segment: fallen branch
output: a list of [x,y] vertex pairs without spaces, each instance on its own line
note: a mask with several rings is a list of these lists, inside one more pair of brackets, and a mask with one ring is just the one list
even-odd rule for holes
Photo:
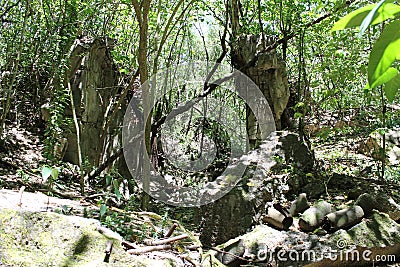
[[22,186],[19,191],[19,203],[17,204],[20,208],[22,205],[22,196],[24,191],[26,187],[24,186]]
[[127,241],[123,240],[122,242],[121,240],[121,245],[128,249],[136,249],[140,248],[138,245],[131,243]]
[[97,193],[89,196],[85,196],[82,198],[87,199],[94,199],[92,198],[107,196],[107,194],[105,193]]
[[[56,189],[40,188],[33,188],[32,186],[33,190],[41,192],[48,194],[50,191],[53,195],[54,194],[66,199],[74,199],[79,198],[82,196],[74,192],[70,194],[66,193],[64,193]],[[44,185],[43,184],[35,183],[31,183],[31,187],[32,185],[34,186],[39,185],[40,187],[44,187]]]
[[159,245],[157,246],[148,246],[135,249],[133,249],[127,250],[127,253],[132,254],[142,254],[154,251],[168,250],[172,248],[172,246],[170,245]]
[[194,266],[197,267],[201,267],[201,264],[198,262],[192,259],[188,256],[186,256],[182,258],[184,259],[190,263]]
[[97,229],[97,231],[109,239],[122,240],[122,237],[117,233],[107,228],[102,226],[98,226],[96,229]]
[[187,234],[183,234],[181,235],[165,239],[158,240],[154,241],[149,239],[145,239],[143,242],[147,245],[154,246],[171,243],[173,243],[173,242],[188,238],[189,236]]
[[113,246],[113,240],[108,240],[107,244],[106,245],[105,253],[106,255],[104,259],[105,260],[103,261],[108,263],[109,261]]
[[174,231],[178,226],[178,224],[176,223],[174,223],[169,230],[165,235],[164,237],[167,238],[171,236]]
[[199,245],[189,245],[191,246],[186,246],[185,249],[193,251],[197,251],[200,247]]

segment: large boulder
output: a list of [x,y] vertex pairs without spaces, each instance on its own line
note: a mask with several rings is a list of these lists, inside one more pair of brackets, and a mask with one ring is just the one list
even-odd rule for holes
[[378,192],[374,193],[365,193],[359,196],[355,203],[357,205],[361,206],[367,215],[375,209],[388,214],[390,218],[396,221],[400,221],[400,205],[392,198],[396,196],[394,195],[393,197],[386,194],[382,192]]
[[[130,255],[122,248],[119,235],[110,231],[105,231],[101,226],[99,221],[92,219],[87,219],[75,216],[67,216],[51,212],[43,212],[21,211],[6,209],[0,209],[0,266],[7,266],[124,266],[183,266],[182,262],[174,262],[170,259],[165,260],[159,259],[150,259],[146,256],[134,256]],[[108,263],[104,262],[106,256],[105,249],[109,240],[113,240],[113,247]]]
[[[65,115],[72,120],[73,114],[72,109],[75,110],[78,123],[80,127],[80,145],[82,160],[87,159],[90,166],[96,166],[113,153],[120,145],[120,132],[117,130],[122,123],[126,102],[122,105],[121,110],[117,111],[110,124],[104,133],[103,128],[111,114],[108,109],[115,96],[118,92],[118,71],[113,61],[112,52],[114,45],[114,40],[107,37],[93,39],[85,36],[76,40],[71,48],[70,63],[69,69],[67,75],[73,97],[73,107],[71,102],[66,106]],[[65,129],[64,134],[68,142],[63,160],[75,164],[79,164],[77,137],[76,128],[71,125],[69,129]],[[106,147],[104,144],[110,144]]]
[[201,234],[200,239],[203,244],[208,246],[222,243],[236,236],[244,233],[253,223],[253,217],[255,213],[252,200],[246,199],[243,188],[235,188],[223,197],[215,202],[201,207],[196,211],[196,219],[200,229]]
[[304,172],[311,171],[314,165],[315,161],[315,157],[313,152],[310,148],[308,144],[299,136],[299,134],[287,131],[282,131],[277,133],[278,140],[276,140],[278,147],[277,154],[285,159],[285,163],[303,171]]
[[[79,201],[50,197],[40,193],[25,192],[21,189],[19,193],[11,190],[0,189],[0,266],[135,266],[184,266],[183,254],[176,255],[176,250],[156,251],[135,255],[130,255],[122,248],[121,243],[122,238],[116,233],[102,226],[98,220],[60,214],[98,214],[99,207],[84,205]],[[147,222],[154,227],[164,227],[168,229],[172,226],[172,222],[154,213],[148,212],[130,212],[131,224],[125,226],[135,230],[142,231],[143,222]],[[200,245],[197,238],[181,227],[174,232],[187,233],[196,246]],[[106,258],[105,248],[112,239],[113,247],[108,262],[103,262]],[[186,253],[186,254],[196,261],[199,261],[199,252],[193,251]]]
[[[265,213],[265,205],[272,200],[285,201],[285,193],[289,192],[291,186],[294,182],[279,174],[274,174],[272,169],[285,167],[292,165],[305,172],[311,169],[314,163],[314,155],[305,142],[302,141],[298,134],[285,131],[273,134],[256,149],[251,151],[246,155],[242,156],[236,164],[242,164],[247,166],[247,170],[233,190],[215,202],[201,207],[196,211],[195,219],[200,226],[200,230],[201,234],[200,239],[204,245],[213,245],[220,244],[246,232],[246,231],[259,222],[263,213]],[[291,191],[293,193],[302,187],[304,181],[296,181],[296,185],[296,189]]]

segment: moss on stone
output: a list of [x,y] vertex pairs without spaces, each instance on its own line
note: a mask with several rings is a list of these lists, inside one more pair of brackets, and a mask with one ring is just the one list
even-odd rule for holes
[[66,266],[70,267],[77,266],[133,266],[137,267],[144,266],[175,266],[170,260],[161,260],[150,259],[145,256],[136,256],[130,255],[124,251],[119,241],[115,240],[112,253],[108,264],[103,262],[105,255],[104,251],[108,238],[97,231],[97,227],[101,225],[98,221],[74,216],[69,216],[48,212],[15,211],[15,210],[0,209],[0,266]]
[[400,227],[395,221],[391,220],[387,214],[373,210],[371,217],[358,224],[347,231],[341,230],[334,233],[330,238],[335,245],[338,240],[345,240],[349,245],[353,245],[363,247],[377,247],[388,246],[400,243]]

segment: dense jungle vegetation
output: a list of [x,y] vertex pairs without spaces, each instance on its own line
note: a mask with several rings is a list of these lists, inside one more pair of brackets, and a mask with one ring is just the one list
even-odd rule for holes
[[[181,205],[173,199],[175,188],[200,188],[216,180],[232,163],[231,159],[246,154],[259,147],[264,138],[259,116],[246,99],[223,87],[230,82],[234,89],[241,82],[231,74],[238,70],[248,76],[261,91],[268,102],[274,130],[294,132],[313,154],[311,168],[302,168],[276,155],[270,158],[278,167],[265,172],[263,177],[280,177],[290,181],[288,190],[273,192],[275,199],[294,199],[306,184],[320,184],[322,188],[315,198],[335,198],[338,194],[349,200],[351,188],[336,190],[327,185],[337,175],[362,178],[365,184],[375,181],[400,186],[400,79],[399,70],[400,48],[400,6],[397,1],[336,0],[332,1],[286,0],[117,0],[59,0],[9,0],[0,2],[0,188],[43,192],[60,198],[85,199],[97,208],[97,213],[83,215],[98,218],[104,224],[129,239],[142,239],[148,236],[146,226],[136,232],[127,226],[131,220],[124,212],[135,211],[151,211],[181,221],[188,229],[201,231],[196,217],[200,216],[197,205]],[[165,195],[156,197],[151,191],[154,181],[149,178],[156,171],[169,183]],[[177,70],[196,72],[200,79],[200,87],[180,79]],[[251,180],[251,165],[242,177],[236,177],[234,182],[246,187],[258,187]],[[126,128],[132,132],[143,137],[138,141],[125,141],[123,132]],[[190,69],[180,69],[180,64],[198,62]],[[261,101],[259,95],[249,93],[250,101]],[[154,91],[155,83],[162,88],[162,97]],[[135,118],[125,119],[130,111]],[[218,116],[207,118],[214,110]],[[174,85],[173,78],[181,81]]]

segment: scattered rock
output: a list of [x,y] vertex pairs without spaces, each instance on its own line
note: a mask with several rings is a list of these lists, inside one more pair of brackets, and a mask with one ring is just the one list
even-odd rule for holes
[[400,205],[391,197],[385,194],[379,193],[375,196],[377,202],[379,203],[379,206],[377,210],[387,213],[391,219],[396,221],[400,220]]
[[360,195],[357,200],[356,199],[355,205],[361,206],[366,216],[370,216],[373,210],[374,209],[378,209],[379,205],[375,199],[374,197],[367,193],[363,193],[365,194]]
[[329,203],[325,201],[318,201],[311,207],[304,212],[301,216],[299,220],[299,223],[300,229],[307,232],[312,231],[316,229],[322,224],[324,217],[328,214],[332,212],[332,205]]
[[277,132],[277,136],[279,137],[278,142],[278,146],[282,150],[278,150],[279,154],[283,153],[285,161],[287,165],[293,165],[298,168],[305,172],[311,171],[314,165],[315,159],[314,154],[307,144],[301,138],[298,134],[286,131]]
[[291,204],[289,211],[292,216],[296,216],[298,214],[303,212],[310,207],[310,206],[307,200],[307,196],[306,193],[301,193]]
[[326,192],[326,189],[324,184],[322,183],[308,183],[300,189],[300,191],[306,193],[309,197],[313,199],[317,199]]
[[222,243],[243,233],[250,228],[253,222],[254,210],[252,201],[246,200],[243,194],[244,193],[242,188],[234,188],[226,195],[220,199],[210,204],[202,206],[196,211],[196,220],[199,226],[201,233],[200,240],[202,244],[208,246]]
[[[250,232],[229,241],[217,247],[219,251],[211,250],[207,253],[214,261],[212,266],[219,266],[220,262],[216,259],[222,260],[228,266],[238,266],[241,264],[249,264],[253,266],[320,266],[324,267],[335,266],[371,266],[374,260],[377,255],[386,256],[387,262],[394,258],[388,255],[394,255],[398,261],[400,257],[400,225],[394,221],[386,214],[377,211],[373,211],[370,218],[364,220],[346,231],[342,229],[330,235],[319,236],[314,234],[308,234],[296,231],[279,231],[266,225],[261,225],[257,226]],[[231,255],[228,260],[224,260],[225,254],[229,250]],[[209,260],[203,263],[204,267],[210,266]]]
[[328,184],[327,182],[327,187],[330,188],[337,190],[347,190],[352,188],[355,186],[355,182],[353,180],[354,177],[347,175],[343,174],[333,173],[329,180]]
[[323,224],[323,228],[328,231],[331,232],[335,231],[339,229],[346,229],[360,222],[364,215],[364,211],[363,210],[360,206],[356,205],[354,205],[354,206],[330,213],[325,216]]
[[362,207],[366,215],[372,214],[371,213],[374,208],[379,211],[387,213],[390,217],[392,219],[396,221],[400,220],[400,205],[391,197],[382,192],[379,191],[374,194],[365,193],[359,196],[359,197],[355,203],[355,205],[358,205]]

